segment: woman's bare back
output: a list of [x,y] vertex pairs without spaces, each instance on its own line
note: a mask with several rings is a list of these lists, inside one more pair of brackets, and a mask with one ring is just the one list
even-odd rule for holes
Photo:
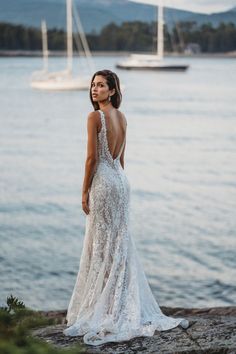
[[[125,139],[126,135],[126,130],[127,122],[125,117],[123,113],[116,109],[113,109],[109,111],[102,111],[104,112],[105,120],[107,135],[108,148],[111,155],[114,160],[119,154]],[[100,124],[99,131],[101,130],[101,122]]]

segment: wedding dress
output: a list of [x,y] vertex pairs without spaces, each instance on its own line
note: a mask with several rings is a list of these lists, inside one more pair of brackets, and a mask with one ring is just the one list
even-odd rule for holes
[[103,112],[99,109],[102,127],[98,135],[98,161],[89,194],[89,202],[90,212],[86,217],[86,230],[79,270],[66,315],[67,327],[63,332],[66,336],[82,336],[85,343],[91,345],[99,345],[108,342],[120,342],[139,336],[152,336],[156,330],[162,331],[171,329],[179,325],[184,328],[188,327],[189,323],[187,319],[169,317],[163,314],[152,293],[143,270],[133,241],[129,231],[129,214],[130,186],[124,171],[120,163],[120,157],[124,147],[125,139],[118,155],[114,160],[109,150],[105,117]]

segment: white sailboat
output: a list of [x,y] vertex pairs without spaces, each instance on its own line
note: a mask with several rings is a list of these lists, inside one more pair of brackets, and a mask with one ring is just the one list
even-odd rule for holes
[[31,82],[30,84],[32,88],[43,90],[61,91],[62,90],[87,90],[90,86],[90,81],[91,73],[95,71],[94,64],[92,60],[92,56],[90,51],[88,45],[82,26],[78,12],[76,18],[76,22],[78,29],[81,42],[90,72],[90,76],[81,76],[73,77],[73,34],[72,11],[72,7],[73,5],[72,0],[66,0],[67,24],[67,67],[64,71],[54,72],[48,72],[48,57],[47,34],[46,24],[44,20],[42,23],[42,31],[43,53],[43,59],[44,63],[43,70],[34,72],[32,75]]
[[157,15],[158,20],[157,31],[157,50],[156,54],[147,55],[143,54],[132,54],[125,60],[121,62],[116,64],[116,68],[123,69],[129,70],[133,69],[138,70],[148,70],[171,71],[184,71],[188,69],[189,65],[174,63],[169,63],[164,60],[164,10],[163,1],[159,0],[159,4],[157,7],[158,14]]

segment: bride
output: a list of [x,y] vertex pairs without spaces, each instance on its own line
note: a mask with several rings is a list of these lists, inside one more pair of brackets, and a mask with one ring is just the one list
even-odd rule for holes
[[119,79],[115,73],[109,70],[103,70],[95,73],[91,79],[90,97],[94,110],[88,115],[87,124],[88,137],[87,142],[87,155],[82,194],[82,207],[86,215],[86,229],[79,270],[66,315],[67,325],[63,332],[67,336],[82,336],[85,343],[91,345],[99,345],[108,342],[120,342],[139,336],[152,336],[156,330],[161,331],[169,330],[179,325],[186,329],[189,325],[188,319],[170,317],[163,314],[151,291],[129,230],[129,216],[130,186],[124,171],[124,155],[126,143],[126,133],[127,123],[124,114],[118,110],[122,98]]

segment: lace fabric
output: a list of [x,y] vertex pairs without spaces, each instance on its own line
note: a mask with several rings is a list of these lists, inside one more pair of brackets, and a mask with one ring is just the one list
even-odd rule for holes
[[90,212],[86,217],[86,230],[78,274],[69,304],[66,317],[67,321],[67,328],[62,332],[68,336],[82,336],[85,343],[91,345],[99,345],[108,342],[119,342],[139,336],[152,336],[156,330],[162,331],[177,327],[185,319],[166,316],[162,312],[152,293],[141,264],[140,264],[137,252],[129,230],[130,184],[120,163],[120,156],[124,146],[124,142],[117,158],[113,159],[108,148],[105,117],[103,112],[99,110],[101,119],[102,127],[98,135],[98,161],[89,194],[89,202]]

